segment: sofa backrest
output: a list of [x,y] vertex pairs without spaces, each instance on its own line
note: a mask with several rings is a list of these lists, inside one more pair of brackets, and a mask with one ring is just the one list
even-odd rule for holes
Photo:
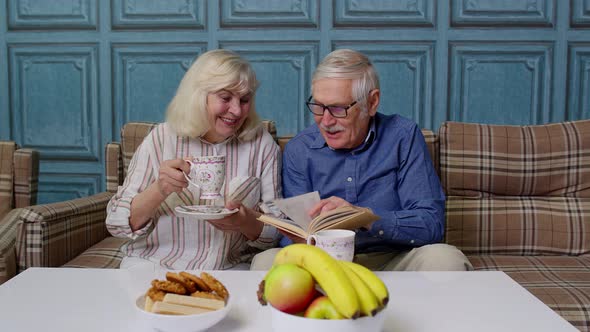
[[13,142],[0,142],[0,217],[2,217],[8,213],[14,206],[13,173],[13,156],[16,149],[16,144]]
[[30,149],[19,149],[18,145],[12,141],[0,141],[0,220],[12,209],[36,204],[38,187],[39,155],[37,151]]
[[528,255],[533,254],[563,254],[576,255],[590,252],[590,120],[535,126],[506,126],[447,122],[442,124],[439,130],[440,150],[440,175],[447,199],[446,241],[468,253],[483,254],[487,253]]
[[447,195],[456,195],[476,197],[488,197],[493,195],[574,197],[590,197],[590,120],[533,126],[507,126],[446,122],[440,127],[442,181]]
[[[158,123],[148,122],[130,122],[121,127],[121,149],[123,166],[121,175],[123,176],[119,183],[122,183],[122,181],[126,175],[129,164],[135,152],[143,140],[152,129],[158,125]],[[277,140],[275,123],[273,121],[263,120],[262,125],[272,136],[275,140]],[[113,157],[112,160],[116,160],[116,157]],[[108,149],[106,154],[109,154]]]

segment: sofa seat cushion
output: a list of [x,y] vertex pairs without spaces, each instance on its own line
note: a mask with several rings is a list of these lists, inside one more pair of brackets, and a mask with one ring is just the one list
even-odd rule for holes
[[506,273],[513,279],[581,331],[590,332],[590,255],[576,256],[520,256],[498,255],[473,255],[468,257],[475,270],[500,270]]
[[108,237],[89,248],[80,255],[76,257],[64,265],[64,267],[77,268],[118,268],[124,255],[121,250],[122,246],[128,242],[128,239],[111,237]]
[[495,254],[506,255],[582,255],[590,253],[590,198],[535,196],[497,196],[481,198],[471,198],[448,195],[446,205],[446,243],[456,246],[467,255],[491,255]]

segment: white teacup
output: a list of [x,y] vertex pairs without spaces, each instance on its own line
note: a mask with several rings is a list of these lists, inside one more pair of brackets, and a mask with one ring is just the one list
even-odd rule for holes
[[189,183],[200,188],[200,199],[214,200],[223,197],[220,193],[225,179],[225,156],[197,156],[186,160],[190,165],[190,171],[188,175],[184,174],[185,177]]
[[354,254],[354,246],[355,232],[350,230],[334,229],[329,230],[323,230],[319,231],[314,234],[309,236],[307,240],[307,244],[313,245],[322,249],[335,258],[339,260],[352,261]]

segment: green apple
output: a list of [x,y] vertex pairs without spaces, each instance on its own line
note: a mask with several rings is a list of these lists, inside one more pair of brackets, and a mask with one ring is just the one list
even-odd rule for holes
[[264,289],[264,299],[275,308],[281,311],[292,314],[305,310],[309,304],[316,296],[315,283],[314,279],[308,271],[294,264],[283,264],[272,267],[265,278]]
[[308,318],[323,319],[344,319],[344,316],[339,313],[334,306],[330,299],[326,296],[320,296],[315,299],[309,306],[305,312],[304,317]]

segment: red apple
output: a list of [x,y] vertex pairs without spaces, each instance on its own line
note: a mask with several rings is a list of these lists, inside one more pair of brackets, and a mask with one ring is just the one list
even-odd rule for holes
[[293,314],[304,310],[314,298],[316,293],[314,280],[310,273],[294,264],[281,264],[273,267],[268,273],[265,279],[264,290],[264,298],[275,308],[283,312]]
[[304,317],[308,318],[323,319],[344,319],[344,316],[339,313],[334,306],[330,299],[326,296],[320,296],[313,301],[309,306],[305,312]]

